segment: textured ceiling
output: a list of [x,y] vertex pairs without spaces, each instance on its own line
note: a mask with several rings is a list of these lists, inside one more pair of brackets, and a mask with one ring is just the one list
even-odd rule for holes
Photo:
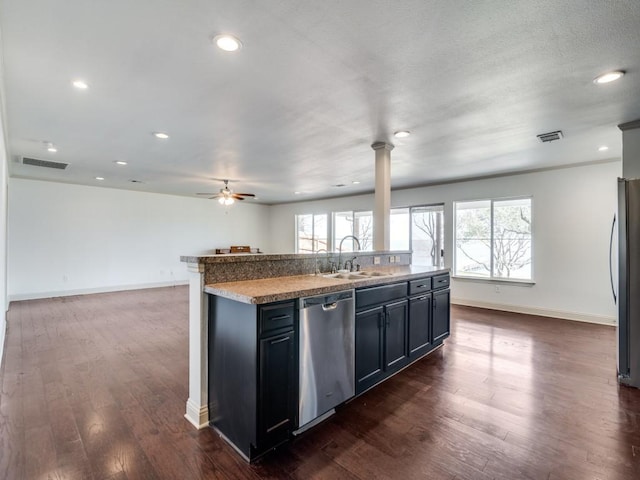
[[[12,176],[192,196],[199,192],[216,192],[223,184],[212,179],[230,178],[232,190],[257,193],[259,203],[272,203],[371,192],[374,184],[374,141],[388,141],[396,145],[392,153],[392,188],[616,158],[621,156],[621,136],[616,125],[640,118],[640,3],[636,0],[409,1],[350,0],[340,1],[92,0],[2,0],[1,22],[6,112]],[[225,53],[211,45],[211,36],[223,32],[233,33],[243,41],[242,51]],[[70,163],[64,172],[18,164],[20,155]],[[592,81],[597,74],[614,69],[626,69],[627,75],[618,82],[597,87]],[[547,144],[538,143],[536,134],[562,129],[565,139]],[[70,85],[74,78],[86,79],[91,88],[81,92]],[[403,128],[413,132],[407,139],[394,139],[392,133]],[[152,137],[154,130],[170,133],[165,141]],[[54,142],[59,152],[48,153],[43,142]],[[129,162],[125,167],[114,164],[117,159]],[[602,144],[610,146],[607,152],[597,151]]]

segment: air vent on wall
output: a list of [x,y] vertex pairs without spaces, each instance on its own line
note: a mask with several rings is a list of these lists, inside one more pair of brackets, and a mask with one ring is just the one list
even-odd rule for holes
[[555,140],[559,140],[563,138],[563,134],[562,131],[553,131],[555,132],[551,132],[537,135],[541,142],[545,143],[547,142],[551,142]]
[[69,164],[68,163],[37,159],[26,157],[21,157],[21,163],[25,165],[29,165],[39,167],[51,168],[55,169],[59,169],[63,170],[66,169]]

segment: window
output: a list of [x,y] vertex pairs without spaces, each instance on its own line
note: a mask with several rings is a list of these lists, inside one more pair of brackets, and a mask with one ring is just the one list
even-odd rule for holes
[[492,279],[504,279],[531,280],[532,246],[531,224],[532,214],[532,198],[516,198],[518,199],[488,200],[455,203],[455,263],[454,270],[456,275]]
[[[369,251],[373,250],[373,216],[371,211],[359,212],[348,211],[344,212],[333,212],[333,226],[334,248],[337,251],[343,238],[347,236],[352,235],[358,238],[360,245],[360,251]],[[353,239],[347,239],[342,244],[342,251],[353,251],[357,250],[357,246]]]
[[392,250],[413,250],[412,261],[413,265],[438,266],[443,266],[444,240],[444,204],[427,206],[416,206],[408,208],[397,208],[391,210],[390,232],[390,245]]
[[398,208],[390,210],[390,250],[411,250],[410,239],[410,208]]
[[312,253],[321,249],[328,250],[328,223],[326,214],[317,215],[309,214],[304,214],[300,215],[296,215],[296,253]]
[[412,263],[416,265],[437,266],[443,266],[444,258],[444,205],[435,205],[431,206],[411,207],[411,249],[413,250]]

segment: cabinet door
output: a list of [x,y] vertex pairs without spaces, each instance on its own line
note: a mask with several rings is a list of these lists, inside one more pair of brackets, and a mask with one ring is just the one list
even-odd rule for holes
[[295,363],[294,332],[290,331],[260,340],[259,417],[258,421],[259,427],[259,449],[263,450],[275,446],[279,443],[288,439],[289,432],[293,430],[296,407],[296,396],[294,391],[295,379]]
[[427,294],[422,296],[411,298],[409,302],[409,355],[412,359],[425,353],[430,349],[431,343],[431,294]]
[[449,336],[450,330],[450,290],[444,290],[433,292],[433,305],[432,309],[433,313],[433,342],[434,344]]
[[383,334],[384,310],[382,306],[376,308],[356,313],[355,340],[355,354],[356,358],[355,362],[356,374],[356,395],[370,387],[382,379],[384,373],[383,370],[384,365],[383,358]]
[[386,322],[385,343],[385,370],[393,370],[401,367],[407,363],[408,357],[407,338],[408,328],[408,300],[402,300],[402,301],[390,304],[385,307],[386,313],[385,324]]

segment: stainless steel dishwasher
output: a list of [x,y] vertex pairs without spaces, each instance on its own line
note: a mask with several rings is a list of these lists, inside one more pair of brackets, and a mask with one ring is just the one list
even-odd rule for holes
[[303,427],[322,415],[332,411],[335,406],[352,397],[355,393],[355,319],[354,290],[349,290],[331,294],[300,299],[299,334],[299,428]]

